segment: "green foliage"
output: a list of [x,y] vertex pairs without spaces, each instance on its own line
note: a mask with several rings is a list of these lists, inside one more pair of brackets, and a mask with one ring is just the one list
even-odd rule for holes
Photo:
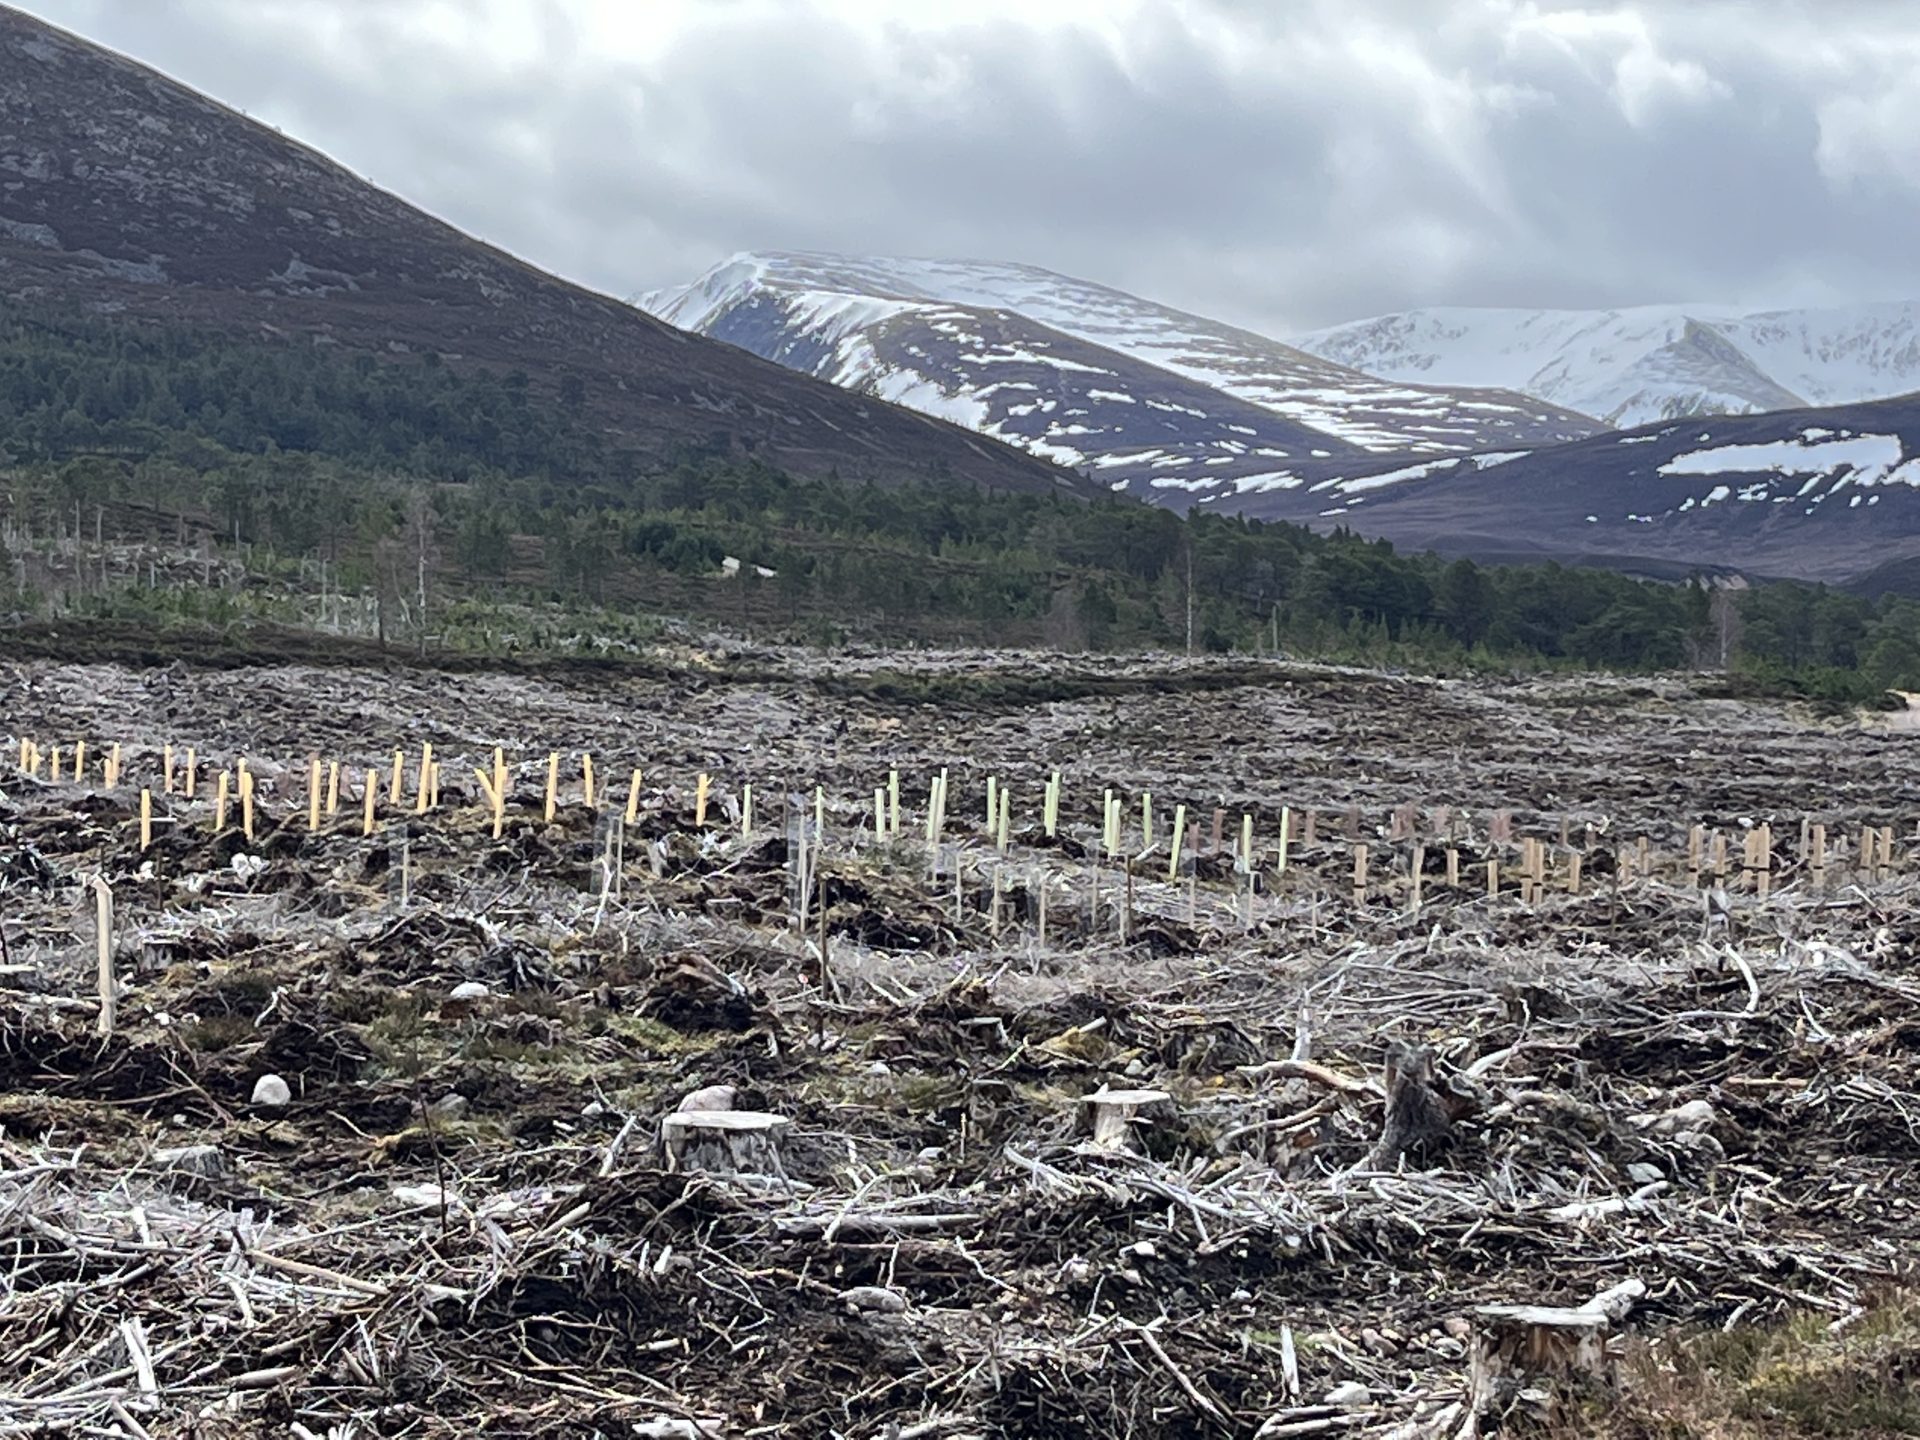
[[[1820,587],[1772,584],[1741,593],[1736,608],[1697,581],[1679,587],[1565,566],[1492,567],[1411,554],[1351,534],[1063,495],[800,481],[751,458],[690,451],[669,467],[641,468],[579,421],[586,382],[571,376],[554,397],[533,394],[525,376],[423,356],[374,357],[303,343],[238,342],[216,333],[16,307],[0,314],[0,450],[17,459],[9,510],[41,537],[213,538],[267,583],[212,589],[178,582],[152,589],[104,564],[22,567],[42,604],[128,621],[304,624],[310,611],[298,589],[318,561],[332,591],[379,593],[381,633],[407,623],[415,640],[494,651],[573,647],[589,632],[617,646],[644,643],[615,617],[655,607],[831,643],[851,635],[1103,649],[1163,646],[1215,653],[1281,651],[1350,662],[1436,669],[1578,667],[1647,671],[1729,658],[1761,685],[1836,706],[1865,703],[1889,686],[1920,689],[1920,605],[1900,598],[1872,602]],[[527,605],[559,606],[569,619],[530,620]]]

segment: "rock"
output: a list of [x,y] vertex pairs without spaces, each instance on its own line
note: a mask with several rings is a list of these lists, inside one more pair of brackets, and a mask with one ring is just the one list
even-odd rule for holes
[[242,881],[248,880],[264,871],[267,867],[267,861],[263,858],[242,852],[234,855],[231,862],[231,867],[236,877]]
[[910,1307],[907,1297],[896,1290],[878,1286],[856,1286],[841,1292],[839,1299],[850,1308],[859,1312],[896,1314],[905,1312]]
[[687,1094],[676,1107],[677,1112],[721,1112],[733,1110],[738,1092],[737,1087],[723,1084],[703,1087]]
[[261,1076],[256,1082],[251,1095],[251,1104],[269,1108],[281,1108],[290,1103],[292,1096],[290,1086],[282,1077],[270,1073]]
[[593,1119],[601,1116],[606,1113],[606,1108],[603,1103],[598,1100],[588,1102],[582,1109],[580,1113],[583,1118]]
[[230,1164],[223,1152],[212,1144],[197,1144],[179,1147],[155,1149],[152,1157],[154,1164],[166,1172],[206,1179],[222,1178],[229,1172]]
[[1353,1408],[1365,1405],[1371,1401],[1371,1392],[1367,1386],[1356,1381],[1349,1381],[1336,1386],[1325,1395],[1323,1403],[1340,1408]]
[[448,998],[453,1001],[468,1004],[480,1002],[490,998],[491,992],[486,984],[479,981],[469,980],[456,985],[450,993]]
[[470,1102],[465,1096],[457,1092],[449,1092],[427,1106],[427,1114],[434,1120],[456,1121],[464,1117],[470,1108]]
[[886,1077],[892,1074],[891,1069],[884,1060],[876,1059],[870,1063],[866,1070],[868,1074],[875,1077]]
[[1627,1165],[1627,1176],[1636,1183],[1642,1185],[1654,1183],[1664,1178],[1664,1172],[1657,1166],[1643,1162],[1637,1162]]

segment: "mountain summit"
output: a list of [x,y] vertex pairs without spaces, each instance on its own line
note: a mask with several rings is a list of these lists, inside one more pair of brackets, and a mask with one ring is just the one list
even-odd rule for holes
[[1294,344],[1328,359],[1403,382],[1499,384],[1628,427],[1689,415],[1736,414],[1887,399],[1920,389],[1920,302],[1892,302],[1820,309],[1743,311],[1711,306],[1650,306],[1608,311],[1447,308],[1412,310],[1336,326],[1295,337]]
[[1070,276],[1016,264],[771,252],[737,255],[687,286],[650,293],[640,303],[664,319],[865,394],[896,400],[1094,473],[1111,486],[1149,498],[1230,502],[1245,494],[1291,489],[1378,455],[1442,455],[1497,448],[1521,449],[1588,436],[1601,428],[1588,418],[1513,392],[1384,381],[1264,337]]

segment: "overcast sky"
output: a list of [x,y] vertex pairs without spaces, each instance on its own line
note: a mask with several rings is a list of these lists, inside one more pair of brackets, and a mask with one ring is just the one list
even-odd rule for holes
[[1689,300],[1764,305],[1920,297],[1920,4],[1913,0],[1639,0],[1618,4],[1516,0],[17,0],[25,9],[148,63],[307,142],[452,223],[565,276],[619,295],[687,279],[736,249],[793,248],[1021,260],[1076,274],[1275,333],[1421,304],[1608,305]]

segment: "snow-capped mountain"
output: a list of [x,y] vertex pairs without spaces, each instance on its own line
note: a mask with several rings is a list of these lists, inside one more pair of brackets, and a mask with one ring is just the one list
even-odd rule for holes
[[[1311,523],[1343,525],[1404,544],[1495,559],[1556,557],[1730,567],[1757,574],[1843,582],[1891,561],[1920,554],[1920,396],[1853,405],[1749,415],[1688,417],[1527,453],[1452,457],[1348,476],[1338,485],[1307,492],[1321,503]],[[1242,509],[1302,520],[1297,496],[1280,505],[1256,496]]]
[[1373,455],[1436,455],[1552,443],[1593,433],[1600,427],[1587,418],[1510,392],[1385,382],[1257,335],[1070,277],[1020,265],[773,253],[736,256],[686,287],[646,294],[640,305],[671,324],[724,340],[851,389],[947,418],[1097,476],[1111,486],[1163,501],[1231,502],[1237,496],[1299,487],[1366,464]]
[[1399,381],[1503,386],[1598,418],[1611,425],[1632,426],[1685,415],[1753,412],[1888,398],[1920,390],[1920,302],[1891,302],[1830,308],[1747,312],[1714,306],[1653,306],[1610,311],[1443,308],[1415,310],[1345,324],[1295,337],[1296,346],[1329,359]]

